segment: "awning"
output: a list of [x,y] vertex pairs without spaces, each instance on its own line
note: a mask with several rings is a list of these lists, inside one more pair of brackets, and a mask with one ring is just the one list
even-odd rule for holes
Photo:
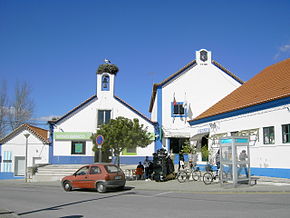
[[168,131],[164,131],[164,137],[169,138],[190,138],[190,134],[189,132],[179,131],[170,131],[166,130]]
[[205,135],[209,135],[209,132],[204,132],[206,133],[200,133],[195,135],[191,137],[190,138],[191,141],[198,141],[202,139],[202,137],[207,136]]

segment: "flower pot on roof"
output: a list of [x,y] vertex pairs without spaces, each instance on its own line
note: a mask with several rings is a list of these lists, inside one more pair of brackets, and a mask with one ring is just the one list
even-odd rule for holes
[[117,66],[113,64],[107,63],[103,64],[102,64],[98,67],[97,74],[100,74],[107,73],[116,75],[119,70]]

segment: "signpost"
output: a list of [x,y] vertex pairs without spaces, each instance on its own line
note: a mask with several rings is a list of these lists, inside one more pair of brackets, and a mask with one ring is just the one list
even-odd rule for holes
[[99,150],[99,162],[102,162],[102,152],[101,147],[102,149],[102,145],[104,142],[104,137],[102,135],[98,135],[96,138],[96,143],[97,147]]

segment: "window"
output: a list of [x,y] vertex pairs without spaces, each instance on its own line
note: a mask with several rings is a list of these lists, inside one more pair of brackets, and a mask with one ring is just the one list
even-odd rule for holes
[[183,102],[174,102],[176,103],[172,103],[172,117],[182,117],[186,116],[185,111],[185,109],[183,105]]
[[116,167],[118,166],[110,165],[106,165],[105,167],[108,173],[116,173],[121,171],[120,168]]
[[88,174],[89,167],[88,166],[84,166],[86,167],[83,167],[76,172],[76,175],[84,175]]
[[72,141],[71,152],[71,154],[85,154],[86,152],[86,142],[84,141]]
[[290,143],[290,124],[285,124],[287,125],[282,125],[282,139],[283,143]]
[[137,155],[137,149],[135,148],[125,148],[122,152],[123,155]]
[[90,174],[97,174],[101,173],[101,171],[99,167],[97,166],[92,166],[90,172]]
[[109,123],[109,122],[111,118],[111,110],[98,110],[98,120],[97,124],[99,128],[102,124],[106,124]]
[[273,126],[269,127],[264,127],[263,130],[263,136],[264,144],[273,144],[275,143],[274,128]]
[[104,75],[102,78],[102,91],[109,91],[110,89],[110,79],[108,75]]

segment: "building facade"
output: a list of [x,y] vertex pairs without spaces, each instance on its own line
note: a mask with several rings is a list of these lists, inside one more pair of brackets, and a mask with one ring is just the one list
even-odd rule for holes
[[[148,128],[146,129],[154,135],[154,124],[152,121],[114,94],[115,82],[116,73],[113,73],[102,72],[97,74],[97,93],[57,120],[49,122],[50,126],[50,134],[51,144],[49,154],[50,164],[76,164],[91,163],[98,161],[98,157],[93,150],[93,143],[90,137],[93,135],[102,124],[108,123],[110,119],[113,119],[122,116],[131,119],[137,118],[141,124]],[[121,164],[135,164],[139,161],[144,160],[145,156],[151,156],[154,151],[154,142],[153,142],[145,148],[139,148],[127,150],[122,152],[121,159]],[[111,159],[110,155],[106,157],[103,154],[103,159]]]
[[25,176],[26,162],[25,158],[27,153],[27,167],[30,167],[41,164],[48,164],[49,148],[48,131],[37,127],[26,124],[23,124],[1,140],[0,143],[0,179],[13,179],[22,178]]
[[194,135],[198,135],[197,139],[201,142],[203,135],[201,134],[208,134],[208,130],[206,129],[193,133],[188,122],[188,121],[193,119],[213,105],[224,97],[243,84],[243,81],[212,59],[211,52],[204,49],[196,52],[196,60],[192,61],[175,73],[160,83],[154,84],[151,99],[149,110],[152,121],[157,122],[159,131],[155,132],[159,137],[156,143],[156,148],[165,148],[172,153],[179,153],[185,141],[192,137]]
[[201,129],[209,129],[209,146],[212,151],[212,157],[219,148],[218,141],[220,137],[227,136],[243,135],[250,137],[250,157],[251,171],[253,175],[280,177],[290,178],[290,160],[289,158],[290,148],[290,71],[290,59],[286,60],[270,66],[266,68],[246,83],[216,104],[194,119],[189,121],[193,133]]

